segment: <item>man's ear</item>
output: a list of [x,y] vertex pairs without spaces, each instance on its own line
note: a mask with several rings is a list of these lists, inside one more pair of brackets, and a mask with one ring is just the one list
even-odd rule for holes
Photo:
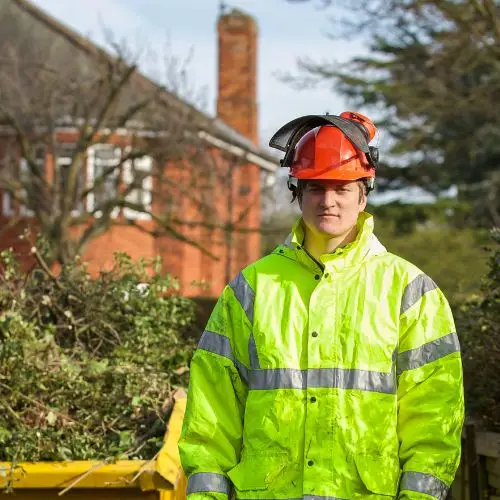
[[359,201],[360,212],[364,211],[366,208],[368,201],[368,197],[364,191],[363,190],[361,197]]

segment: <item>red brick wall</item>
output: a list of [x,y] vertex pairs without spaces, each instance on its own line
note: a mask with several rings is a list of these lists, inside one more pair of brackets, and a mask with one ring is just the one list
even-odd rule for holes
[[[205,213],[201,213],[188,198],[184,198],[182,212],[184,219],[199,224],[192,226],[184,226],[181,233],[200,243],[206,251],[217,257],[217,260],[189,244],[170,240],[164,247],[174,248],[177,252],[179,263],[178,268],[183,270],[179,277],[184,291],[189,296],[218,296],[223,288],[241,269],[260,256],[260,232],[243,232],[233,231],[229,233],[223,227],[231,221],[230,212],[232,208],[232,222],[238,227],[257,229],[260,225],[260,168],[250,164],[243,164],[233,157],[222,154],[220,150],[212,150],[210,154],[212,159],[209,163],[213,170],[211,174],[207,172],[206,177],[212,177],[212,181],[205,186],[209,191],[205,202],[212,207],[211,218],[207,218]],[[228,239],[231,243],[231,249],[228,249]]]
[[[227,234],[221,227],[229,221],[229,187],[228,176],[232,175],[232,193],[233,221],[238,227],[258,228],[260,220],[260,183],[259,166],[236,163],[234,158],[223,155],[218,149],[206,152],[214,159],[210,163],[217,172],[206,203],[212,203],[213,213],[212,221],[208,222],[205,216],[188,197],[179,195],[177,206],[178,216],[189,222],[199,222],[196,226],[176,226],[182,234],[198,243],[219,259],[214,259],[193,246],[167,235],[154,238],[133,227],[115,226],[89,244],[82,258],[88,263],[90,272],[95,275],[99,270],[109,268],[113,262],[113,256],[116,251],[127,252],[133,259],[150,258],[160,255],[163,260],[163,270],[179,280],[182,292],[189,296],[217,297],[229,280],[233,278],[241,269],[260,256],[260,233],[231,232],[232,247],[229,253],[226,242]],[[12,246],[22,256],[26,266],[34,264],[29,251],[32,243],[18,239],[25,227],[31,227],[36,234],[36,220],[24,219],[9,229],[10,218],[0,217],[0,249]],[[176,168],[171,165],[166,167],[169,174],[180,183],[187,182],[186,166]],[[151,221],[138,221],[144,228],[153,229],[155,224]],[[206,227],[211,223],[218,227]],[[246,216],[237,221],[242,213]]]
[[31,220],[21,220],[12,225],[13,221],[11,217],[7,218],[0,215],[0,251],[5,249],[12,248],[17,255],[21,263],[21,268],[24,270],[28,270],[35,264],[35,260],[30,251],[32,244],[29,239],[20,238],[24,235],[26,229],[31,231],[34,234],[36,234],[36,226]]

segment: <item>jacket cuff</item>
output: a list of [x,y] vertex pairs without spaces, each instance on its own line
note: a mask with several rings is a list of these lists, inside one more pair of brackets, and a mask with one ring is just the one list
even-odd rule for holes
[[187,494],[200,493],[220,493],[229,496],[231,492],[231,484],[228,478],[224,474],[203,472],[201,473],[194,473],[188,477]]
[[407,472],[403,472],[400,485],[398,498],[424,498],[419,496],[422,494],[428,495],[437,499],[438,500],[445,500],[449,490],[449,488],[445,483],[435,476],[425,473],[409,471]]

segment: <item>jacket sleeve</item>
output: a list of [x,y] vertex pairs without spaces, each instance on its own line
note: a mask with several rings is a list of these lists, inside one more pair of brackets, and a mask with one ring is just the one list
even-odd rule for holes
[[188,481],[187,493],[189,500],[205,500],[209,498],[217,500],[227,500],[230,493],[230,484],[226,472],[236,466],[239,460],[242,440],[244,410],[247,394],[248,369],[239,359],[237,346],[235,342],[235,328],[242,338],[249,329],[248,319],[244,315],[231,288],[227,286],[215,307],[193,357],[190,367],[190,378],[186,411],[179,446],[181,462]]
[[451,311],[446,299],[435,283],[424,274],[419,274],[408,283],[404,290],[401,304],[400,329],[400,341],[397,361],[398,397],[398,434],[400,445],[400,459],[402,472],[398,500],[429,499],[429,495],[440,500],[445,499],[459,464],[461,452],[461,434],[464,416],[463,382],[460,349]]

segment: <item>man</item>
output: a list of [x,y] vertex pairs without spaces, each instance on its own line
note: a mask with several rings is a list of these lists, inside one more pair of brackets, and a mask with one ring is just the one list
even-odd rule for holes
[[189,500],[215,499],[226,500],[234,488],[237,499],[444,499],[458,467],[463,416],[462,367],[454,323],[447,301],[435,283],[412,264],[388,252],[373,234],[373,218],[365,212],[368,191],[373,188],[378,151],[369,145],[376,131],[372,121],[357,113],[344,112],[339,116],[306,116],[288,123],[272,137],[270,145],[285,152],[283,163],[297,184],[289,183],[303,213],[285,243],[241,272],[225,289],[216,306],[192,361],[187,411],[179,448],[188,483]]

